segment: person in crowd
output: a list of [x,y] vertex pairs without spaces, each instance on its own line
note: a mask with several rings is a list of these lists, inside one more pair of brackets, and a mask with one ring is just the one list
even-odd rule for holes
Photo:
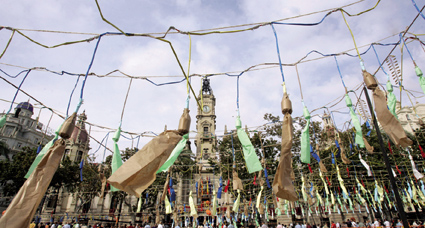
[[279,222],[276,228],[283,228],[283,227]]
[[347,227],[352,227],[352,223],[349,218],[348,220],[347,218],[347,221],[345,223]]
[[295,228],[302,228],[300,224],[298,223],[296,223]]
[[336,228],[340,228],[340,223],[338,222],[336,222]]
[[387,220],[385,220],[384,224],[385,228],[391,228],[391,223]]
[[306,228],[312,228],[312,227],[308,222],[306,225]]
[[375,218],[375,220],[373,224],[372,223],[372,228],[376,228],[380,227],[380,224],[377,218]]
[[358,227],[363,228],[365,228],[365,224],[361,221],[358,223]]
[[358,226],[354,217],[352,218],[351,219],[351,226],[354,227],[358,227]]

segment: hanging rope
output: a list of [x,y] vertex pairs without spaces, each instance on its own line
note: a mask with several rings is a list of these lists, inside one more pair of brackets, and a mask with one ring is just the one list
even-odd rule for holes
[[132,82],[133,79],[131,77],[129,84],[127,92],[125,98],[123,106],[121,115],[120,120],[120,124],[119,126],[121,127],[122,122],[125,109],[126,104],[130,90]]

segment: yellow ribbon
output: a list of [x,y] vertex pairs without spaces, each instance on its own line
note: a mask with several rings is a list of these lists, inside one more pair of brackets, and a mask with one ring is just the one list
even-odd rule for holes
[[189,199],[190,211],[191,209],[190,215],[193,216],[197,215],[196,206],[195,208],[194,202],[192,196],[192,192],[191,190],[189,195]]

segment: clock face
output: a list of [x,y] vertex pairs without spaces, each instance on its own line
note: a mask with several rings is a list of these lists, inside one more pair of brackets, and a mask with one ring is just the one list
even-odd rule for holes
[[207,113],[210,112],[211,109],[210,108],[208,105],[204,105],[203,108],[203,112]]

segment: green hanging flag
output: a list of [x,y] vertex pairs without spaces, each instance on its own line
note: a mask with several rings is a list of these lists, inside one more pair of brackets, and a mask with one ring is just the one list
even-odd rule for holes
[[184,148],[186,144],[189,137],[189,134],[185,134],[179,142],[175,147],[168,158],[162,166],[158,169],[157,174],[163,171],[168,171],[169,167],[173,165],[176,160]]
[[27,180],[34,170],[38,165],[39,164],[43,157],[47,152],[53,145],[55,141],[59,138],[59,132],[62,126],[61,124],[58,129],[55,132],[55,137],[44,146],[42,150],[38,153],[36,157],[28,171],[24,178],[27,178]]
[[388,93],[387,96],[387,103],[389,111],[398,119],[398,117],[396,113],[396,103],[397,101],[395,96],[393,92],[393,87],[390,81],[388,81],[386,85]]
[[262,167],[257,155],[256,156],[255,150],[247,134],[243,128],[242,130],[242,124],[239,116],[237,116],[236,122],[237,134],[243,148],[244,157],[248,171],[251,173],[256,172],[262,170]]
[[300,156],[301,162],[305,163],[310,164],[310,136],[309,129],[310,119],[311,117],[307,107],[304,107],[303,112],[303,114],[305,118],[307,121],[305,126],[302,132],[301,141],[301,158]]
[[[111,165],[112,171],[111,175],[123,164],[121,156],[117,142],[119,141],[121,130],[120,126],[115,133],[113,138],[114,144],[114,151]],[[111,192],[120,191],[120,190],[116,188],[111,185]]]
[[7,118],[7,114],[4,114],[0,119],[0,128],[2,128],[6,122]]
[[[419,78],[420,85],[424,93],[425,93],[425,77],[424,79],[423,74],[421,70],[418,66],[415,66],[415,70],[416,74]],[[1,128],[1,124],[0,126]]]
[[356,130],[355,143],[356,143],[362,148],[366,147],[365,146],[363,139],[361,126],[358,118],[354,111],[353,107],[352,106],[352,102],[347,93],[345,96],[345,100],[347,107],[349,107],[352,121],[352,125],[354,126]]

